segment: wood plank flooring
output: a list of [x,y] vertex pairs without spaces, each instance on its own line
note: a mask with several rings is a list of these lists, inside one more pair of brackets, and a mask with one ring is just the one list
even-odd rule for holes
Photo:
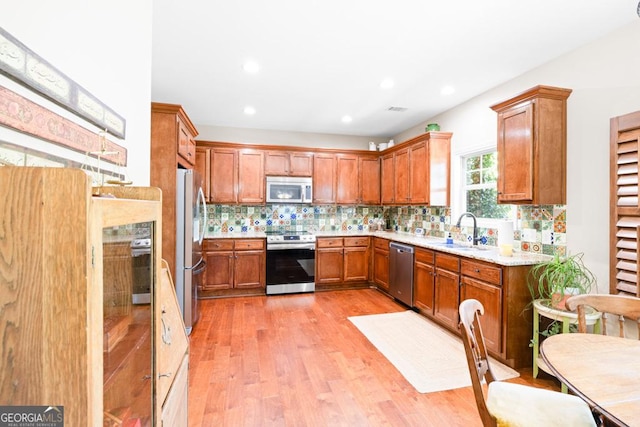
[[[435,393],[419,394],[404,378],[348,320],[349,316],[401,311],[407,309],[375,289],[360,289],[277,296],[262,296],[201,300],[201,317],[190,337],[189,410],[189,426],[466,426],[481,426],[471,387]],[[546,388],[558,389],[554,379],[532,379],[530,369],[521,372],[521,377],[512,381]]]

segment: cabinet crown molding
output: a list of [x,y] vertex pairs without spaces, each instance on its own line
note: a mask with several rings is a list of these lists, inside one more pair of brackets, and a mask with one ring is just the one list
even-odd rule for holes
[[566,100],[573,91],[570,89],[562,88],[542,85],[538,85],[509,99],[493,105],[489,108],[497,112],[500,112],[522,102],[529,101],[533,99],[540,98],[562,100]]

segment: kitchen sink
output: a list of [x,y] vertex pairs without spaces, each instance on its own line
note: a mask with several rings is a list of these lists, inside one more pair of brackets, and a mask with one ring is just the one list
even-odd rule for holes
[[481,251],[486,251],[496,249],[496,248],[491,246],[481,245],[471,246],[466,244],[456,243],[436,242],[434,243],[430,243],[430,245],[446,248],[461,250],[465,250],[474,251],[474,250]]

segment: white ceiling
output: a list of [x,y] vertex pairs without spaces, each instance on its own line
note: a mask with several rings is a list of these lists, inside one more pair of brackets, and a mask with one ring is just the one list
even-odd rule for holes
[[[527,71],[640,18],[636,15],[637,0],[448,0],[153,0],[153,31],[152,101],[181,104],[196,126],[204,125],[384,137],[395,135]],[[255,74],[245,73],[242,65],[248,60],[258,61],[261,70]],[[394,79],[395,87],[384,90],[379,86],[384,78]],[[449,96],[440,95],[444,85],[452,85],[457,90]],[[255,108],[255,115],[245,115],[242,110],[249,105]],[[407,108],[405,112],[388,111],[389,107]],[[350,124],[340,121],[345,114],[352,117]]]

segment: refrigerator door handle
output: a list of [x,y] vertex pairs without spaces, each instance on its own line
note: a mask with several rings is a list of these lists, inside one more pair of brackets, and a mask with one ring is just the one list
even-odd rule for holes
[[199,239],[199,243],[201,246],[205,235],[207,215],[206,204],[204,193],[202,187],[200,187],[198,193],[198,202],[202,207],[202,218],[200,222]]

